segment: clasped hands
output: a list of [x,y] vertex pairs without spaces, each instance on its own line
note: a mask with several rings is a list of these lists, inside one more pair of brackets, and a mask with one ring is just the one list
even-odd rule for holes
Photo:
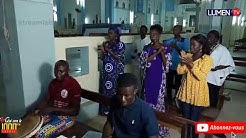
[[162,46],[158,49],[157,53],[159,54],[160,53],[163,55],[165,55],[166,51],[166,49]]
[[181,62],[186,65],[188,66],[186,67],[193,68],[194,64],[193,66],[193,61],[192,56],[189,55],[191,54],[184,52],[186,51],[181,51],[181,56],[180,54]]
[[103,52],[109,51],[110,50],[107,43],[105,42],[102,43],[102,44],[98,46],[98,50],[101,50]]
[[175,41],[171,43],[170,46],[172,48],[177,49],[178,47],[176,42],[178,41]]

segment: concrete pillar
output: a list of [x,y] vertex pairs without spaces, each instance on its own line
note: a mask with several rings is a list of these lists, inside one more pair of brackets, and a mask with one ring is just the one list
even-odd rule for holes
[[106,9],[105,8],[105,0],[100,0],[101,6],[101,23],[105,23],[108,22],[104,19],[106,19],[105,14]]
[[53,76],[54,53],[54,41],[53,18],[53,2],[49,0],[41,0],[37,1],[31,0],[4,0],[4,6],[0,4],[1,9],[4,8],[4,11],[0,9],[0,23],[1,29],[5,22],[10,36],[5,39],[2,29],[0,31],[0,50],[1,60],[0,67],[2,71],[2,81],[4,88],[1,88],[1,93],[3,93],[5,98],[4,104],[5,106],[5,111],[0,111],[0,116],[20,117],[24,115],[27,107],[34,103],[38,99],[43,96],[43,93],[46,92],[48,84]]
[[[212,27],[211,25],[212,28],[210,29],[217,30],[220,32],[221,32],[222,16],[212,16],[214,17],[209,17],[212,18]],[[223,4],[224,0],[215,0],[213,3],[213,9],[222,9],[223,8]]]
[[108,18],[110,22],[109,23],[113,23],[114,21],[114,0],[105,0],[105,22],[108,23],[108,22]]
[[209,21],[213,18],[208,16],[207,15],[207,9],[211,9],[212,2],[210,1],[202,1],[201,5],[200,3],[199,23],[198,32],[201,33],[206,33],[210,30],[211,26],[211,21]]

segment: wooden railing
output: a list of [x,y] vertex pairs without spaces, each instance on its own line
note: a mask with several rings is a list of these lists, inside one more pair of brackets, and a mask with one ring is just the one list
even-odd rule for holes
[[[246,74],[242,74],[234,72],[235,73],[231,73],[227,78],[227,80],[241,82],[246,83]],[[234,62],[236,66],[241,67],[246,67],[246,58],[244,57],[233,57]]]

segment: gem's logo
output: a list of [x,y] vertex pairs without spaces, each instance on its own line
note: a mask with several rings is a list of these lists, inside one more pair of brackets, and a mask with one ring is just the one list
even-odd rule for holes
[[14,120],[9,117],[3,118],[5,117],[1,117],[0,119],[1,125],[1,133],[9,133],[7,134],[11,133],[15,133],[17,132],[17,128],[21,125],[21,121],[23,121],[21,119],[17,120]]
[[207,9],[207,15],[210,16],[239,16],[241,14],[241,10],[238,8],[235,8],[231,9]]

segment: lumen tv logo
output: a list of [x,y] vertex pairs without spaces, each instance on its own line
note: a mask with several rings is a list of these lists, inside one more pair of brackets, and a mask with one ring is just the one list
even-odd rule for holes
[[231,9],[207,9],[207,15],[210,16],[239,16],[241,14],[241,10],[238,8],[235,8]]

